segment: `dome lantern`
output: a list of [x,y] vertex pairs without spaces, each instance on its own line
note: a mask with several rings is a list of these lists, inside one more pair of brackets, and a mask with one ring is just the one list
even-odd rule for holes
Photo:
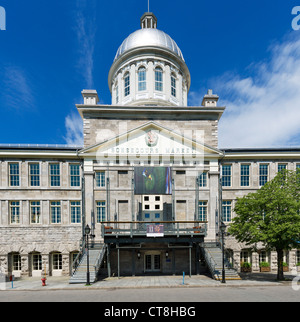
[[143,29],[147,28],[151,28],[156,29],[157,27],[157,19],[155,15],[153,13],[147,12],[148,13],[144,13],[144,14],[141,18],[141,28]]

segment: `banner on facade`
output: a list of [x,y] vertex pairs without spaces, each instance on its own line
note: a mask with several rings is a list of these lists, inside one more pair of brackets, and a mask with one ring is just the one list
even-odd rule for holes
[[163,194],[172,194],[172,184],[171,167],[134,167],[134,172],[135,194],[137,195],[141,194],[143,195],[147,195],[156,194],[154,195]]
[[147,225],[147,237],[164,237],[164,225],[160,224],[158,225],[152,224],[154,225],[151,224]]

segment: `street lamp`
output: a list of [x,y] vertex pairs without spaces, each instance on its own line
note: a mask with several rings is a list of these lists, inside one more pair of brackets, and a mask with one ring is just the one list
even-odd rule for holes
[[91,230],[89,226],[87,224],[84,230],[85,233],[84,236],[86,239],[86,243],[87,259],[87,266],[86,281],[87,279],[86,285],[90,285],[90,280],[89,263],[89,244],[88,246],[89,241],[89,237]]
[[226,283],[225,278],[225,250],[224,235],[226,230],[226,226],[222,220],[220,227],[220,229],[222,237],[222,283]]

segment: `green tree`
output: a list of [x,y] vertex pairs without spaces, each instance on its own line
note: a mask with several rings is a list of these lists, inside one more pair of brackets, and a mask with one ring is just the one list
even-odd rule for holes
[[241,198],[238,198],[234,210],[237,215],[233,220],[229,228],[228,232],[236,238],[240,242],[242,242],[251,247],[255,248],[256,243],[262,242],[267,250],[276,250],[277,254],[277,265],[278,263],[277,280],[284,280],[283,269],[283,251],[293,248],[299,247],[300,235],[300,172],[283,170],[278,173],[274,179],[268,182],[260,189],[254,193],[251,193]]

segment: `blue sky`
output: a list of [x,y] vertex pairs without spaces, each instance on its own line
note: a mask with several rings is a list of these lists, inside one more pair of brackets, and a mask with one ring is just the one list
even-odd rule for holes
[[[209,87],[220,96],[219,105],[227,107],[220,123],[220,147],[262,147],[300,145],[300,31],[292,30],[291,23],[295,17],[291,14],[293,7],[300,6],[300,0],[246,0],[208,1],[150,0],[150,10],[158,17],[158,28],[169,34],[180,47],[190,70],[192,82],[189,97],[189,105],[199,105]],[[111,99],[107,81],[108,73],[118,47],[129,34],[140,28],[140,18],[147,9],[147,0],[110,1],[90,0],[26,0],[0,0],[0,5],[6,10],[6,31],[0,31],[0,104],[1,114],[0,143],[49,144],[79,143],[81,124],[75,104],[82,102],[81,90],[88,88],[97,90],[102,104],[111,104]]]

